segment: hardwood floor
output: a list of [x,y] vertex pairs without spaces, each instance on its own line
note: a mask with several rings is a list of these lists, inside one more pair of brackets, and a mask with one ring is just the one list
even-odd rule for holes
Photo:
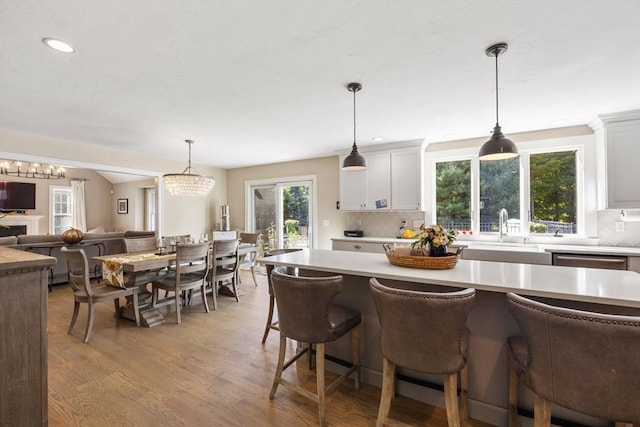
[[[83,305],[72,335],[66,333],[73,307],[71,290],[66,286],[55,286],[49,296],[49,426],[317,426],[317,404],[280,386],[273,402],[268,399],[278,355],[278,332],[272,330],[265,346],[260,343],[266,318],[268,299],[266,276],[258,273],[259,287],[254,286],[249,272],[243,272],[243,295],[239,304],[232,297],[218,296],[218,310],[206,314],[199,299],[183,312],[181,325],[175,324],[175,314],[169,310],[164,324],[151,328],[136,328],[134,321],[114,318],[112,304],[99,304],[91,338],[88,344],[82,343],[87,313]],[[327,397],[327,421],[330,426],[374,426],[380,394],[379,388],[365,384],[356,392],[349,381]],[[391,416],[412,425],[447,426],[445,410],[399,396],[392,401]],[[291,367],[284,376],[313,390],[315,386],[314,373],[304,368]],[[483,426],[487,424],[471,420],[468,426]]]

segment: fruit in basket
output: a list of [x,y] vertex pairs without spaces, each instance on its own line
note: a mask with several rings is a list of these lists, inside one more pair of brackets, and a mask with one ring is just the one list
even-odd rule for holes
[[405,229],[402,233],[402,237],[408,239],[415,238],[416,234],[416,232],[411,229]]

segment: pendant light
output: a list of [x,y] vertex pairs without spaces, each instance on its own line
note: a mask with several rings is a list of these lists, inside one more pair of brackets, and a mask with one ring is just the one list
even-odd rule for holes
[[191,167],[191,147],[194,142],[193,140],[185,140],[189,147],[189,161],[188,166],[182,173],[174,174],[167,174],[163,176],[163,180],[171,195],[179,195],[205,197],[211,190],[215,184],[214,178],[200,175],[196,173],[191,173],[196,169]]
[[499,125],[498,114],[498,56],[505,52],[509,46],[505,43],[498,43],[488,47],[485,51],[486,55],[495,57],[496,77],[496,123],[491,138],[482,145],[479,152],[479,158],[482,160],[499,160],[511,158],[518,156],[518,151],[514,142],[504,136]]
[[362,89],[362,85],[359,83],[349,83],[347,86],[348,91],[353,92],[354,102],[353,100],[354,110],[354,123],[353,127],[354,131],[354,140],[351,153],[344,159],[342,169],[346,171],[358,171],[365,170],[367,166],[366,159],[358,152],[358,148],[356,142],[356,93]]

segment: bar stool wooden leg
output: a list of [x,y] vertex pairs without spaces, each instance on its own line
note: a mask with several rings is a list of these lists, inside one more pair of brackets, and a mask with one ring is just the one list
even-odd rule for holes
[[352,331],[352,357],[353,363],[356,367],[354,374],[354,386],[356,390],[360,389],[361,370],[360,369],[360,352],[361,330],[361,325],[357,325]]
[[534,427],[550,427],[551,410],[551,406],[550,402],[540,397],[536,394],[534,397]]
[[444,384],[445,404],[448,422],[449,427],[460,427],[460,419],[458,406],[457,387],[457,373],[444,375]]
[[[251,271],[252,276],[254,283],[254,284],[257,288],[258,285],[255,273],[255,265],[252,265],[250,269]],[[253,262],[255,263],[255,258]]]
[[269,334],[269,329],[271,329],[271,324],[273,321],[273,311],[275,303],[275,299],[273,296],[269,295],[269,313],[267,316],[267,324],[264,328],[264,334],[262,334],[262,344],[263,344],[267,341],[267,337]]
[[378,414],[377,418],[376,427],[383,427],[387,422],[390,409],[391,400],[394,394],[395,364],[383,356],[383,381]]
[[465,365],[460,372],[460,419],[464,421],[468,420],[468,365]]
[[269,399],[273,400],[283,371],[283,367],[285,359],[286,345],[286,338],[281,332],[280,336],[280,340],[278,361],[276,373],[270,394]]
[[307,368],[312,371],[315,367],[315,366],[313,358],[313,345],[312,343],[308,343],[307,360]]
[[325,343],[316,343],[316,369],[318,402],[319,420],[321,426],[326,426],[325,403],[325,362],[324,358],[325,354]]
[[508,410],[509,419],[508,420],[508,427],[520,427],[520,423],[517,412],[517,408],[519,389],[519,379],[513,362],[510,356],[508,365],[509,373],[508,398],[509,405]]

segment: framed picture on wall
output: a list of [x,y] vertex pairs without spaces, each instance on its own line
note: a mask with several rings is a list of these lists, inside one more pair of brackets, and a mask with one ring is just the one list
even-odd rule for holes
[[128,199],[117,199],[117,213],[120,214],[128,214]]

